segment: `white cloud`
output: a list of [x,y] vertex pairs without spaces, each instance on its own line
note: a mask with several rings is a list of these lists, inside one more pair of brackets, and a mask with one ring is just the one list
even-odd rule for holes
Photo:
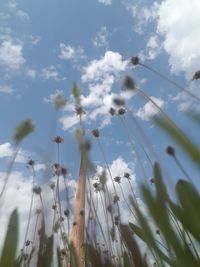
[[66,78],[62,78],[57,70],[55,66],[51,65],[51,66],[44,68],[41,70],[41,77],[46,80],[52,79],[56,81],[64,80]]
[[11,86],[7,85],[0,85],[0,93],[9,94],[13,94],[14,91],[13,90]]
[[112,4],[112,0],[98,0],[98,2],[103,4],[107,6],[107,5],[111,5]]
[[[11,159],[14,155],[15,154],[15,150],[9,142],[5,142],[7,143],[0,144],[0,158],[7,158]],[[20,149],[15,160],[15,162],[20,163],[26,163],[28,158],[27,152],[21,149]]]
[[69,45],[63,44],[65,43],[60,43],[60,52],[58,56],[60,59],[65,60],[70,60],[77,61],[79,59],[83,59],[87,56],[85,56],[83,48],[80,47],[76,48]]
[[129,1],[127,2],[124,3],[124,4],[127,10],[132,14],[133,18],[133,30],[137,33],[139,34],[143,34],[147,28],[146,26],[158,16],[158,8],[159,6],[157,2],[155,2],[150,6],[145,6],[143,2],[141,1],[137,1],[137,4]]
[[102,80],[108,76],[117,74],[118,73],[125,70],[127,65],[127,62],[122,60],[122,56],[117,52],[109,51],[107,51],[104,56],[100,59],[91,61],[90,64],[83,69],[82,81],[85,82]]
[[[119,53],[111,51],[107,51],[104,56],[99,59],[92,60],[86,67],[83,67],[83,72],[81,78],[84,83],[88,82],[89,93],[81,98],[83,107],[87,114],[82,118],[85,119],[85,123],[98,122],[100,129],[111,122],[111,117],[109,113],[109,110],[112,104],[112,99],[117,95],[112,92],[112,87],[114,83],[119,77],[122,72],[125,71],[128,63],[128,61],[123,61],[122,57]],[[60,120],[65,130],[68,128],[74,127],[79,121],[77,116],[74,115],[74,106],[71,102],[71,105],[69,105],[68,114],[65,114]]]
[[[148,101],[143,107],[139,108],[139,109],[136,114],[137,116],[143,120],[147,121],[149,120],[160,112],[158,108],[150,101]],[[164,102],[161,98],[157,98],[153,96],[149,97],[155,102],[158,107],[162,109],[163,108],[165,103]]]
[[185,72],[190,79],[192,75],[196,70],[200,69],[200,37],[199,33],[200,17],[200,1],[196,0],[192,1],[182,0],[172,1],[174,0],[166,0],[161,3],[159,8],[158,15],[159,15],[157,29],[158,33],[164,38],[163,42],[163,46],[165,50],[169,56],[169,62],[172,72],[178,73],[179,72]]
[[11,39],[7,39],[2,42],[0,46],[0,65],[8,70],[15,71],[19,70],[23,65],[25,63],[25,59],[23,55],[23,44],[17,42]]
[[108,45],[108,38],[109,34],[108,30],[106,26],[102,26],[101,28],[94,37],[92,41],[94,46],[99,47],[107,47]]
[[28,68],[26,71],[27,76],[33,79],[37,78],[36,77],[36,73],[37,74],[36,70],[31,68]]
[[56,90],[55,93],[50,94],[49,98],[44,98],[44,100],[43,98],[44,102],[50,103],[54,103],[55,99],[58,95],[61,95],[64,99],[64,92],[61,90]]

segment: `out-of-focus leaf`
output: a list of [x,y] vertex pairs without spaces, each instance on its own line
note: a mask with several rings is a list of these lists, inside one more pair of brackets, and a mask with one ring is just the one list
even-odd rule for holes
[[33,123],[32,119],[28,119],[26,120],[25,120],[18,125],[15,130],[14,137],[16,144],[18,144],[29,134],[33,132],[35,128],[35,124]]
[[5,267],[10,267],[14,266],[16,252],[18,240],[18,213],[16,208],[12,213],[10,217],[7,231],[4,243],[0,261],[0,266]]
[[145,235],[142,229],[143,228],[141,228],[134,224],[130,222],[129,221],[129,225],[134,234],[135,234],[146,243],[146,240]]

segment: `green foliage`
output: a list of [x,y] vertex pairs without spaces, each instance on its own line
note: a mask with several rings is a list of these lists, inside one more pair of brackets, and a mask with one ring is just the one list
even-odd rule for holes
[[31,119],[26,119],[28,120],[25,120],[18,125],[15,130],[14,137],[14,141],[15,139],[16,144],[18,144],[28,135],[34,131],[35,127],[35,125]]
[[9,267],[14,266],[15,259],[18,241],[19,230],[18,227],[19,229],[18,223],[19,225],[18,218],[18,213],[16,209],[12,212],[12,213],[10,217],[7,231],[4,243],[0,261],[0,266],[5,267]]

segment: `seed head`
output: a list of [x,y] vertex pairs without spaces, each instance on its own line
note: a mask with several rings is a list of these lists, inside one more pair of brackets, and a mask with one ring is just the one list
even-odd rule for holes
[[30,159],[27,163],[27,165],[33,167],[35,163],[34,160]]
[[34,186],[32,189],[33,193],[38,194],[36,195],[40,195],[42,190],[40,186]]
[[118,176],[117,175],[114,179],[115,182],[120,183],[121,181],[121,177]]
[[192,78],[192,80],[195,80],[200,79],[200,70],[199,70],[195,72]]
[[119,200],[120,202],[120,199],[118,195],[114,195],[113,203],[116,204]]
[[166,151],[167,155],[168,153],[169,155],[174,157],[175,155],[175,149],[171,146],[167,146]]
[[124,106],[125,105],[125,101],[121,98],[120,97],[116,97],[113,99],[113,103],[117,106]]
[[139,62],[139,57],[137,56],[133,56],[135,57],[131,57],[131,62],[133,65],[137,65],[141,62]]
[[94,129],[93,131],[92,129],[92,134],[95,138],[99,138],[99,136],[100,134],[98,129]]
[[77,115],[81,115],[87,113],[82,109],[84,108],[80,105],[76,105],[75,108],[76,113]]
[[124,175],[125,178],[130,179],[130,174],[127,172],[125,172]]
[[124,91],[131,91],[136,89],[135,83],[131,76],[126,75],[123,79],[122,82],[121,89]]
[[126,112],[127,111],[123,108],[120,108],[118,111],[119,116],[120,115],[124,115]]
[[56,136],[53,140],[55,143],[59,144],[64,142],[64,138],[60,136]]
[[50,185],[50,187],[53,191],[55,188],[55,183],[53,181]]
[[67,217],[68,217],[70,213],[69,209],[65,209],[64,211],[64,215]]
[[113,117],[116,113],[116,110],[115,109],[111,107],[109,111],[109,112]]

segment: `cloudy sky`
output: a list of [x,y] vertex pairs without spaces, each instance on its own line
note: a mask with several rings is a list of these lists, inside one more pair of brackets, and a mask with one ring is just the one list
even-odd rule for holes
[[[148,151],[150,157],[155,161],[154,153],[168,167],[174,164],[165,154],[165,146],[174,143],[154,126],[151,119],[159,112],[150,102],[136,94],[129,94],[121,91],[121,82],[125,74],[132,76],[137,87],[142,90],[182,128],[198,141],[197,128],[186,118],[185,112],[199,108],[199,102],[188,94],[182,92],[172,85],[141,66],[133,67],[130,63],[130,57],[138,55],[141,62],[156,69],[200,98],[199,81],[191,81],[194,72],[200,69],[200,36],[199,32],[200,20],[200,1],[172,0],[159,1],[141,0],[90,0],[80,1],[76,0],[13,1],[0,0],[0,96],[1,106],[0,119],[1,123],[0,142],[0,150],[1,184],[10,158],[14,152],[13,132],[17,124],[24,119],[32,118],[36,125],[35,132],[28,137],[23,144],[16,162],[12,176],[12,180],[7,191],[7,196],[15,195],[16,205],[20,205],[23,211],[22,218],[28,209],[25,199],[31,187],[30,175],[25,166],[28,159],[33,158],[37,163],[37,182],[41,183],[42,170],[46,164],[50,166],[56,159],[55,149],[52,140],[55,135],[61,135],[66,140],[62,146],[62,162],[69,170],[71,179],[77,176],[79,161],[78,146],[73,134],[78,125],[79,121],[74,111],[73,98],[71,94],[72,85],[75,80],[82,90],[81,102],[86,113],[83,118],[87,138],[92,140],[92,148],[91,157],[96,167],[105,165],[97,144],[90,133],[93,128],[100,128],[101,142],[114,175],[123,175],[122,171],[129,170],[139,183],[143,174],[137,157],[138,153],[148,180],[151,176],[150,164],[144,153]],[[117,97],[122,97],[126,102],[128,109],[124,119],[109,114],[110,107],[115,107],[112,100]],[[52,104],[54,97],[60,93],[67,101],[66,106],[56,114]],[[7,214],[12,210],[12,202],[5,202]],[[172,181],[183,175],[178,169]],[[179,151],[182,162],[186,162]],[[152,148],[147,147],[149,143]],[[7,219],[5,215],[3,221]]]

